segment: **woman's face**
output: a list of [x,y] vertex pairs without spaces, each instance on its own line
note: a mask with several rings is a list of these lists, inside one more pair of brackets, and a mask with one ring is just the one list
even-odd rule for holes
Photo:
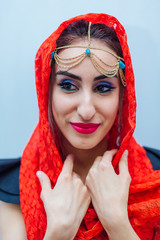
[[[66,72],[61,72],[56,63],[55,68],[55,73],[52,96],[52,110],[54,119],[62,135],[62,141],[66,141],[76,148],[81,149],[91,149],[98,145],[104,139],[106,139],[106,135],[112,127],[116,117],[119,105],[119,95],[120,89],[118,76],[108,78],[96,70],[91,61],[90,57],[86,57],[81,63]],[[61,51],[59,54],[62,58],[72,58],[84,52],[86,49],[76,48],[69,48]],[[98,57],[110,64],[116,63],[117,59],[109,53],[99,50],[92,50]],[[107,49],[106,44],[99,40],[91,39],[91,45]],[[87,46],[87,40],[80,40],[72,44]]]

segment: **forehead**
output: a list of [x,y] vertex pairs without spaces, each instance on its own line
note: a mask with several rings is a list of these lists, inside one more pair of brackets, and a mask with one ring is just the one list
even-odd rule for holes
[[[111,51],[116,54],[113,50],[109,48],[105,42],[99,39],[92,39],[91,37],[91,48],[90,52],[95,54],[103,61],[111,65],[116,63],[118,59],[111,54],[105,51],[96,49],[92,49],[92,47],[105,49],[106,50]],[[83,47],[84,45],[84,48],[72,47],[61,50],[58,54],[61,57],[65,59],[69,58],[71,59],[80,55],[81,54],[82,54],[85,52],[86,48],[90,48],[88,46],[88,39],[86,38],[82,39],[77,39],[76,41],[72,42],[71,46],[74,45],[80,46]]]

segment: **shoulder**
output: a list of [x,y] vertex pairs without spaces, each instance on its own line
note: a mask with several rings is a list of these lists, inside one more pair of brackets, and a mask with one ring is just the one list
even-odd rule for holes
[[16,158],[14,159],[0,159],[0,200],[9,203],[13,203],[18,204],[20,203],[19,194],[19,176],[20,162],[21,158]]
[[7,203],[0,201],[0,211],[1,215],[0,220],[0,229],[2,240],[4,239],[7,240],[17,239],[18,240],[27,239],[26,234],[25,227],[21,211],[20,206],[21,205],[15,204]]
[[150,160],[153,168],[153,170],[160,170],[160,150],[157,149],[144,146],[144,148],[146,152],[147,156]]
[[19,180],[20,158],[15,158],[17,159],[0,159],[0,230],[2,239],[9,240],[16,239],[18,240],[27,239],[26,236],[25,227],[22,215],[21,209],[19,204],[20,200],[19,195]]

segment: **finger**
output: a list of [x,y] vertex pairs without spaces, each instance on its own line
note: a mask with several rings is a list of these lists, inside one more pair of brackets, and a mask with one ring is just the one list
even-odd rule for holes
[[73,172],[72,177],[73,175],[73,179],[81,179],[79,175],[77,173]]
[[91,168],[94,169],[92,168],[97,168],[102,158],[103,157],[100,156],[96,157],[96,158]]
[[42,190],[45,196],[46,194],[47,196],[47,194],[51,188],[51,183],[49,177],[42,171],[38,171],[36,174],[39,180]]
[[115,154],[116,154],[118,150],[116,149],[111,149],[113,150],[106,151],[103,156],[101,161],[104,165],[105,163],[108,164],[106,163],[111,163]]
[[73,172],[72,175],[73,181],[75,182],[79,182],[79,181],[83,183],[81,178],[77,173]]
[[80,188],[81,187],[84,185],[82,179],[81,178],[77,173],[73,172],[72,176],[73,182],[73,184],[75,184],[77,190],[79,185]]
[[69,154],[64,162],[63,169],[62,170],[62,174],[67,173],[71,175],[73,170],[73,155]]
[[128,150],[125,150],[121,157],[119,164],[119,172],[121,173],[128,172]]
[[128,167],[128,150],[125,150],[120,160],[119,165],[119,173],[121,177],[122,175],[123,180],[125,176],[126,181],[127,179],[127,184],[131,182],[131,178]]
[[106,168],[107,166],[107,168],[109,167],[113,172],[114,170],[114,169],[111,162],[112,162],[114,156],[117,152],[117,150],[115,149],[108,151],[105,152],[99,165],[100,169],[104,171]]

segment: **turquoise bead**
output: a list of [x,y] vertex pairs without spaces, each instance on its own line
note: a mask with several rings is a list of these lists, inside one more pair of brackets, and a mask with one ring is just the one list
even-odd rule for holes
[[121,61],[119,61],[119,66],[122,70],[123,69],[125,68],[125,64]]
[[86,49],[86,52],[87,56],[90,56],[90,49]]
[[54,57],[55,52],[53,51],[51,54],[51,59],[55,58]]

